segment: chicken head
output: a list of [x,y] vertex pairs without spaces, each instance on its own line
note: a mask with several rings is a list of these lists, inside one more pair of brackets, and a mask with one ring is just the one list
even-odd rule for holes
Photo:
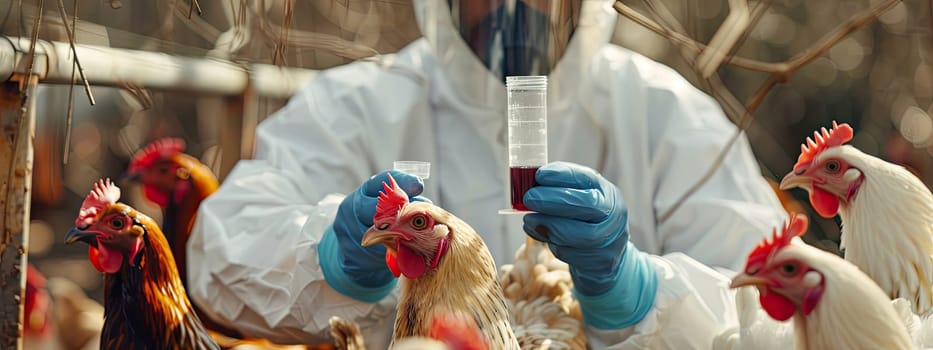
[[436,268],[449,245],[449,228],[438,220],[431,210],[432,204],[420,202],[409,202],[407,195],[389,174],[389,184],[383,183],[384,191],[380,191],[372,227],[363,235],[361,243],[364,247],[380,243],[386,245],[386,264],[396,277],[403,275],[411,279],[417,278]]
[[95,183],[94,189],[90,192],[84,201],[74,226],[65,236],[65,243],[70,244],[80,241],[89,244],[89,259],[94,267],[100,272],[113,274],[120,270],[125,262],[135,266],[138,256],[144,245],[143,236],[146,230],[133,215],[142,215],[118,202],[121,190],[107,179]]
[[128,179],[141,181],[145,197],[149,200],[164,208],[173,198],[177,202],[179,198],[183,196],[190,186],[186,180],[190,177],[189,171],[170,158],[182,153],[186,145],[182,139],[172,138],[166,138],[154,141],[134,155],[127,172],[124,176]]
[[819,302],[824,290],[824,279],[822,273],[812,267],[792,250],[784,249],[790,246],[793,239],[807,231],[808,222],[805,216],[794,213],[779,234],[775,229],[771,240],[767,240],[758,246],[750,253],[744,271],[732,280],[731,288],[754,285],[759,289],[760,304],[772,318],[782,321],[789,319],[798,310],[804,315],[810,314]]
[[814,132],[814,137],[807,139],[805,143],[801,145],[801,153],[792,171],[781,180],[780,188],[784,190],[799,187],[808,191],[811,204],[817,213],[822,216],[828,218],[835,216],[839,210],[840,201],[849,202],[855,195],[864,178],[861,171],[852,165],[838,150],[838,146],[842,146],[853,138],[853,129],[847,124],[837,124],[834,120],[832,129],[828,131],[822,127],[821,132]]

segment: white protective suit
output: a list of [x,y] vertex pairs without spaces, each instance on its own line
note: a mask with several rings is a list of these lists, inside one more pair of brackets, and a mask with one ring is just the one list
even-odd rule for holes
[[[216,193],[203,203],[188,249],[190,288],[195,301],[218,318],[247,334],[285,343],[322,341],[329,336],[328,319],[334,315],[359,322],[371,348],[386,348],[394,319],[397,290],[377,304],[364,303],[330,289],[318,265],[317,244],[334,217],[341,199],[371,176],[392,166],[394,160],[425,160],[433,164],[423,195],[471,224],[482,234],[499,265],[508,263],[525,239],[520,215],[498,215],[496,210],[509,207],[507,155],[506,91],[503,84],[491,76],[478,75],[484,68],[452,29],[445,1],[415,1],[424,37],[378,62],[358,62],[323,71],[292,97],[288,104],[258,126],[255,159],[240,161]],[[737,323],[728,278],[708,266],[737,270],[753,246],[787,217],[777,198],[763,179],[746,139],[737,143],[718,172],[665,222],[658,223],[657,216],[670,207],[708,168],[735,130],[713,99],[701,93],[672,69],[608,42],[618,17],[609,0],[586,0],[570,48],[549,76],[548,115],[550,161],[565,160],[592,167],[618,186],[629,209],[630,239],[657,268],[659,285],[654,307],[639,324],[622,330],[588,330],[594,348],[708,349],[715,334]]]

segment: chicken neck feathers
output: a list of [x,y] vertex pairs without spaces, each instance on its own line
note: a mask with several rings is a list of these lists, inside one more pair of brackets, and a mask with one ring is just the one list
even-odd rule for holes
[[151,219],[141,217],[121,204],[114,204],[125,208],[119,209],[128,212],[146,228],[145,247],[137,257],[138,261],[133,267],[126,263],[118,273],[106,275],[104,283],[105,301],[105,323],[101,338],[101,347],[108,349],[221,349],[211,338],[192,309],[179,278],[167,241]]
[[518,349],[518,344],[509,322],[509,314],[497,276],[495,263],[481,238],[465,223],[452,215],[443,212],[436,218],[439,223],[445,223],[450,231],[450,247],[435,271],[414,279],[401,278],[402,296],[399,303],[393,339],[429,335],[431,322],[435,312],[461,312],[473,315],[479,327],[493,348],[511,349]]
[[801,244],[786,248],[800,250],[800,255],[805,257],[809,264],[822,273],[825,280],[825,290],[816,308],[807,317],[798,313],[794,315],[795,332],[797,349],[815,350],[820,349],[910,349],[912,344],[902,317],[895,311],[885,293],[877,288],[866,288],[874,283],[854,265],[842,263],[836,256],[813,247]]
[[842,222],[841,247],[844,251],[845,259],[857,266],[876,282],[892,299],[900,297],[908,300],[913,304],[914,312],[927,317],[933,312],[933,196],[921,181],[904,168],[867,155],[850,146],[843,146],[838,149],[852,164],[863,172],[864,180],[856,195],[847,206],[843,205],[839,212]]

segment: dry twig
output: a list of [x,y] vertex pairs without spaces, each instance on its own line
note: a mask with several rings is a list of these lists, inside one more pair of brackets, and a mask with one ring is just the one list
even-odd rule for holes
[[[714,98],[722,104],[726,112],[737,125],[737,129],[706,173],[694,184],[667,210],[659,215],[658,222],[663,223],[679,208],[686,199],[702,187],[721,165],[734,144],[753,121],[754,112],[775,86],[788,80],[804,66],[823,54],[851,33],[873,22],[883,13],[897,5],[902,0],[885,0],[853,16],[848,20],[835,28],[807,49],[784,62],[771,63],[735,56],[732,52],[737,48],[764,11],[766,4],[760,4],[755,9],[749,24],[740,35],[730,36],[731,42],[719,42],[718,48],[730,47],[730,53],[721,62],[749,70],[770,73],[769,77],[742,107],[737,98],[723,85],[714,71],[709,71],[709,66],[699,67],[695,61],[687,58],[687,62],[692,62],[691,67],[699,76],[705,78],[705,82]],[[709,47],[687,36],[686,31],[664,6],[655,0],[644,0],[649,9],[658,20],[652,20],[617,0],[614,7],[617,12],[639,24],[663,36],[680,48],[684,56],[688,52],[699,56]]]
[[283,24],[280,30],[280,34],[278,38],[273,56],[272,64],[277,65],[281,61],[284,66],[285,62],[285,56],[288,43],[288,32],[293,12],[293,0],[285,0],[283,12]]
[[723,23],[713,36],[707,48],[702,51],[695,61],[695,65],[702,77],[707,78],[717,71],[723,60],[738,46],[738,40],[744,33],[748,33],[747,29],[751,23],[751,14],[748,5],[747,0],[729,0],[730,11]]
[[[39,1],[37,16],[33,26],[33,28],[30,45],[30,49],[27,57],[26,70],[26,75],[24,80],[20,82],[20,91],[24,91],[32,79],[33,71],[33,65],[34,67],[36,53],[35,48],[38,41],[40,24],[42,20],[44,8],[44,0]],[[26,99],[22,102],[25,103]]]
[[191,5],[190,3],[188,13],[187,15],[188,19],[191,19],[192,13],[195,8],[197,11],[198,16],[202,16],[202,10],[199,4],[198,0],[191,0]]
[[95,105],[96,103],[88,80],[78,57],[75,46],[76,40],[76,35],[77,1],[74,2],[73,10],[74,14],[72,20],[72,24],[69,28],[63,1],[64,0],[58,0],[58,6],[63,25],[65,29],[69,39],[70,48],[73,56],[73,72],[72,85],[75,81],[74,76],[75,70],[80,74],[84,87],[85,92],[88,97],[90,105]]

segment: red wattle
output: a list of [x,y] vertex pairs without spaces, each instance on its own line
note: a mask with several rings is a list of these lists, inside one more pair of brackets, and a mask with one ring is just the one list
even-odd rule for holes
[[169,196],[163,192],[159,190],[153,186],[147,185],[143,185],[145,197],[159,206],[163,208],[169,204]]
[[98,244],[99,249],[93,247],[89,247],[89,258],[93,266],[100,272],[113,274],[119,271],[122,265],[123,258],[123,254],[109,249]]
[[810,193],[809,199],[815,211],[824,218],[831,218],[837,214],[839,207],[839,199],[834,195],[815,186]]
[[401,273],[405,275],[408,278],[412,279],[420,277],[425,271],[427,267],[424,258],[423,258],[411,249],[399,243],[397,246],[397,260]]
[[89,259],[93,267],[97,270],[104,273],[104,269],[99,260],[99,252],[96,248],[92,246],[88,246],[88,253]]
[[792,317],[796,310],[796,306],[788,299],[772,291],[762,291],[760,298],[760,302],[765,311],[773,318],[779,321],[786,321]]
[[398,265],[397,259],[397,255],[392,250],[387,250],[385,256],[386,260],[386,264],[389,269],[393,275],[397,278],[400,276],[401,272]]

